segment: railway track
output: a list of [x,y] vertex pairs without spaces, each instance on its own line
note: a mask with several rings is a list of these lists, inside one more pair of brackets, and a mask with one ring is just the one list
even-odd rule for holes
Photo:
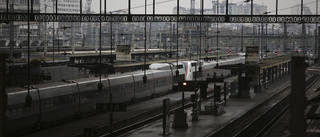
[[[114,123],[113,128],[114,130],[112,136],[118,136],[122,134],[138,128],[156,121],[161,119],[163,118],[162,113],[162,109],[156,109],[151,112],[147,114],[141,119],[135,119],[136,122],[130,122],[133,124],[125,124],[129,121],[128,120],[124,120]],[[96,131],[95,130],[94,136],[98,136],[105,137],[111,136],[109,132],[110,125],[107,125],[99,127]],[[181,109],[181,101],[179,101],[173,104],[170,104],[171,110],[170,115],[174,113],[173,112],[178,110]],[[186,98],[185,99],[185,109],[188,108],[192,107],[193,103],[192,105],[191,99],[192,98],[188,97]],[[213,89],[208,91],[208,99],[209,99],[213,98]],[[74,137],[83,137],[83,134],[79,134]]]
[[[274,109],[273,106],[277,106],[278,102],[283,102],[278,100],[287,100],[285,96],[288,96],[290,92],[290,86],[288,83],[281,91],[276,93],[271,97],[266,100],[253,109],[236,120],[229,124],[225,127],[210,135],[208,136],[245,136],[247,137],[252,132],[252,128],[256,122],[252,122],[255,121],[260,121],[266,117],[264,116],[266,116],[270,117],[268,119],[275,117],[276,116],[268,116],[269,114],[267,113],[269,110],[273,112],[276,111],[276,112],[280,110],[280,108],[275,107]],[[156,115],[140,121],[136,123],[120,128],[114,131],[112,136],[117,136],[122,134],[133,130],[158,120],[162,119],[162,115],[160,111],[159,114]],[[176,104],[176,105],[172,107],[172,112],[176,110],[180,109],[181,104]],[[188,107],[192,107],[192,105],[190,101],[188,101],[185,106],[186,108]],[[106,137],[110,136],[109,132],[104,134],[100,136],[105,137]],[[313,77],[310,77],[307,82],[310,81],[315,81]],[[209,98],[213,98],[213,94],[208,94]],[[239,129],[237,130],[232,130],[235,131],[237,132],[230,132],[230,129]],[[284,103],[279,104],[283,106],[286,102]],[[103,129],[110,129],[107,127]],[[261,128],[263,129],[267,129],[266,126],[265,128]],[[243,127],[247,127],[244,130]],[[255,117],[254,121],[252,118]],[[285,111],[281,112],[284,113]],[[280,114],[277,115],[281,116]],[[255,129],[256,130],[260,128]],[[261,133],[263,133],[262,130]],[[268,120],[263,120],[266,121]],[[265,124],[260,124],[263,125]],[[109,130],[104,130],[107,131]]]
[[[132,124],[126,125],[128,126],[123,126],[124,121],[120,121],[112,127],[117,129],[113,131],[113,136],[118,136],[133,130],[161,119],[163,118],[162,113],[162,107],[161,110],[155,110],[153,111],[157,111],[152,114],[147,114],[149,115]],[[170,105],[171,108],[170,115],[174,114],[174,112],[180,109],[181,109],[181,105],[182,101],[179,101],[175,103]],[[102,129],[108,129],[97,133],[99,135],[100,133],[100,137],[108,137],[112,135],[109,134],[111,133],[106,133],[106,131],[109,131],[109,125],[107,125]],[[186,97],[188,98],[185,98],[185,105],[184,107],[185,109],[190,108],[194,105],[193,104],[190,97]],[[213,88],[208,88],[208,92],[207,99],[211,99],[214,97]],[[233,79],[233,77],[238,77],[236,76],[232,76],[227,78]],[[80,136],[80,134],[75,137],[82,137],[83,135],[81,134]],[[152,116],[150,118],[150,115],[154,115]],[[198,93],[200,92],[199,90]],[[227,88],[229,88],[228,86]],[[221,94],[223,94],[222,92]],[[103,127],[99,127],[101,128]]]
[[[288,113],[289,103],[289,95],[291,91],[290,84],[284,86],[282,90],[276,93],[269,98],[262,102],[253,109],[248,112],[229,124],[221,128],[217,131],[207,136],[213,137],[218,136],[235,136],[244,137],[261,136],[278,120],[282,118],[284,114]],[[113,136],[117,136],[127,132],[158,120],[162,118],[162,114],[160,113],[154,116],[138,122],[118,129],[113,132]],[[319,74],[312,74],[306,81],[306,92],[315,84],[315,82],[319,80],[320,76]],[[180,109],[180,104],[176,104],[171,111],[174,111]],[[192,106],[191,102],[186,103],[186,107],[190,107]],[[100,136],[106,137],[111,135],[108,133],[106,133]]]
[[[290,109],[287,109],[285,113],[284,111],[284,114],[274,122],[272,124],[268,130],[267,128],[267,131],[261,135],[261,137],[278,136],[290,136],[290,132],[288,132],[289,128],[290,119],[291,115],[290,113]],[[305,92],[307,99],[315,94],[317,91],[316,89],[318,89],[320,84],[320,81],[318,81],[308,90]],[[311,114],[312,116],[317,109],[319,105],[310,105],[312,106],[307,106],[306,111],[306,117]],[[313,129],[314,127],[309,125],[313,122],[315,121],[311,120],[308,120],[308,118],[306,118],[306,122],[308,127],[307,129],[307,133],[310,128]],[[310,73],[318,73],[318,75],[320,71],[317,69],[310,68],[306,70]]]
[[[289,103],[290,85],[286,85],[281,91],[275,94],[268,99],[263,102],[261,102],[258,106],[251,110],[247,113],[241,116],[241,117],[222,128],[216,132],[208,136],[230,136],[249,137],[262,136],[270,127],[272,125],[277,121],[282,118],[284,114],[288,113]],[[319,74],[312,74],[312,75],[306,82],[306,87],[305,91],[308,91],[315,83],[315,82],[319,80],[320,76]],[[232,129],[234,130],[229,130]]]

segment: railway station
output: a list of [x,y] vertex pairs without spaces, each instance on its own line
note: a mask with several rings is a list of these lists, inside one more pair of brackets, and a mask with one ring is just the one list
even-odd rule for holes
[[140,137],[161,136],[174,137],[226,137],[271,136],[313,137],[320,135],[320,107],[320,68],[319,25],[320,20],[318,0],[196,0],[119,0],[115,1],[105,0],[0,0],[0,137],[7,137]]

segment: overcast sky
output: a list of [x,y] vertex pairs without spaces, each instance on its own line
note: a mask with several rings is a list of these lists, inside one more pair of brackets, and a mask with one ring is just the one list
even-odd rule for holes
[[[156,14],[172,14],[173,10],[173,9],[177,4],[177,0],[155,0],[155,3],[160,3],[156,5]],[[301,0],[278,0],[279,2],[279,14],[290,14],[290,7],[296,6],[296,5],[301,3]],[[113,11],[121,9],[127,9],[128,7],[128,0],[107,0],[107,11]],[[132,4],[131,3],[132,10],[132,14],[144,14],[145,10],[144,9],[145,0],[131,0]],[[254,0],[254,3],[262,5],[266,5],[271,13],[269,14],[275,14],[276,8],[276,0]],[[316,0],[304,0],[304,5],[309,6],[313,14],[315,14],[316,8]],[[100,0],[93,0],[92,7],[92,8],[95,12],[99,12],[99,10]],[[180,0],[180,6],[188,8],[190,8],[190,0]],[[212,0],[204,0],[205,9],[206,8],[210,8],[212,5]],[[229,0],[229,2],[241,4],[245,0]],[[147,9],[147,13],[151,15],[153,6],[148,6]],[[196,4],[196,8],[200,8],[200,4],[201,0],[195,0]],[[147,0],[148,5],[149,4],[153,4],[153,0]],[[224,0],[219,0],[220,3]],[[102,1],[102,5],[104,6],[104,4]],[[102,7],[102,10],[104,10],[104,7]],[[139,7],[141,8],[136,8]]]

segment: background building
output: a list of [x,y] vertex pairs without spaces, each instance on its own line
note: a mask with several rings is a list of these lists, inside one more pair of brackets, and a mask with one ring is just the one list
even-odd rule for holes
[[[251,3],[241,4],[239,4],[229,3],[229,15],[235,15],[233,14],[242,15],[247,15],[251,14]],[[212,1],[212,9],[213,14],[216,14],[217,12],[217,7],[219,4],[219,13],[217,14],[226,14],[226,1],[222,1],[221,3],[217,3],[217,1]],[[267,6],[263,5],[255,4],[253,4],[253,14],[255,15],[259,15],[264,13],[267,12]]]
[[[55,35],[55,46],[57,46],[82,45],[82,38],[84,38],[84,30],[82,29],[77,29],[79,28],[83,28],[84,25],[79,22],[46,22],[48,23],[43,22],[41,25],[42,31],[43,32],[47,34],[47,37],[46,35],[42,35],[42,40],[45,41],[45,37],[49,38],[47,40],[50,46],[52,43],[53,35]],[[40,6],[41,12],[42,13],[63,13],[76,14],[80,14],[80,0],[58,0],[58,11],[56,11],[56,0],[41,0]],[[84,0],[82,5],[83,13],[86,13],[90,11],[91,7],[91,0]],[[64,41],[61,43],[59,42]]]
[[[301,5],[297,4],[297,5],[292,7],[291,10],[291,14],[297,15],[301,14]],[[309,7],[305,5],[303,7],[303,15],[311,15],[312,13]]]
[[[231,15],[233,14],[242,15],[247,15],[251,14],[251,3],[241,4],[229,3],[229,12],[227,12]],[[212,1],[212,9],[204,9],[204,14],[210,15],[211,14],[217,14],[217,10],[217,6],[219,6],[219,13],[218,14],[222,14],[220,15],[226,14],[226,1],[224,1],[217,3],[217,1]],[[267,12],[267,6],[263,5],[255,4],[253,4],[253,14],[256,15],[262,14],[266,12]],[[181,7],[180,5],[179,10],[179,14],[191,14],[191,8],[187,9],[189,8]],[[196,14],[200,14],[201,9],[194,9],[195,13]],[[177,12],[177,7],[174,7],[173,10],[173,14],[176,14]]]
[[[23,22],[11,21],[7,23],[1,23],[0,26],[0,41],[1,39],[0,45],[3,46],[10,46],[8,45],[17,46],[25,46],[27,45],[26,40],[27,40],[28,32],[27,22]],[[26,2],[29,0],[10,0],[9,11],[10,12],[27,13],[28,9],[27,8],[28,3]],[[30,22],[30,29],[31,45],[37,45],[37,41],[40,34],[39,26],[39,22]],[[39,13],[40,11],[40,5],[39,0],[34,0],[33,11],[35,13]],[[1,13],[5,13],[7,12],[6,8],[7,4],[5,0],[1,0],[0,3],[0,11]]]

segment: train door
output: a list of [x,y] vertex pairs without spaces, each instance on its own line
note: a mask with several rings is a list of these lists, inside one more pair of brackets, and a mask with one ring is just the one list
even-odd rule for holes
[[148,71],[146,71],[147,81],[147,83],[144,83],[143,80],[144,73],[142,70],[141,72],[137,72],[132,75],[134,77],[134,81],[135,87],[134,85],[135,90],[133,91],[135,91],[134,95],[135,99],[141,99],[146,98],[151,96],[153,92],[151,86],[152,77],[150,72]]
[[120,75],[115,77],[109,78],[110,82],[111,89],[113,101],[115,103],[119,103],[130,102],[134,96],[133,85],[133,79],[131,75]]

